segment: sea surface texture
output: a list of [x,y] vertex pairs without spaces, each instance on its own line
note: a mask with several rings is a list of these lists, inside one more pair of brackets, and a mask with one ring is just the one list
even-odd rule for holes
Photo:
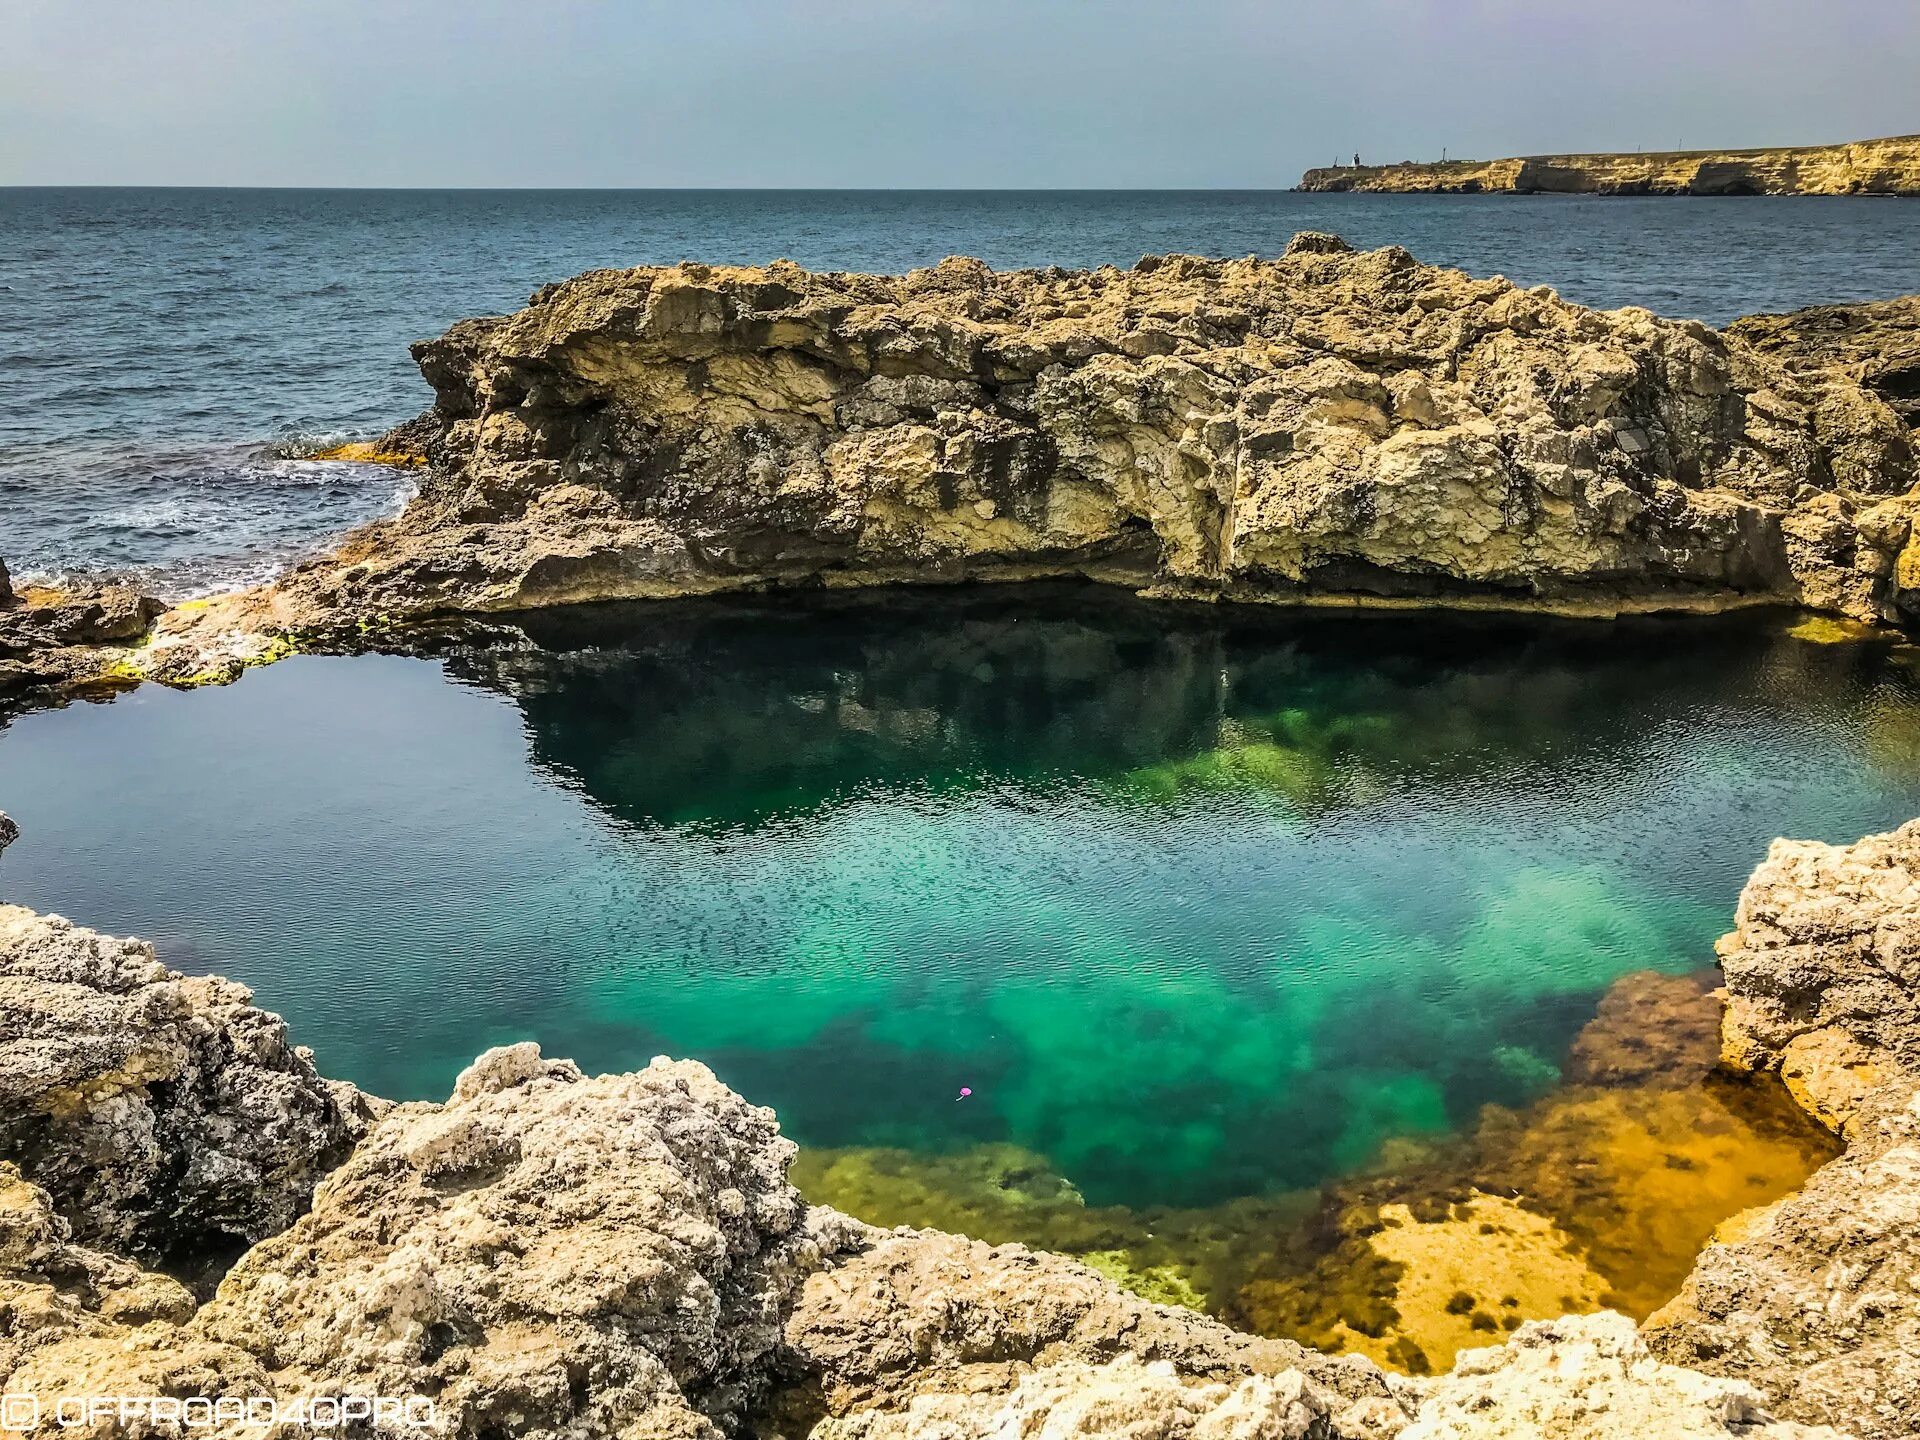
[[0,189],[0,558],[28,579],[127,570],[161,593],[186,595],[260,579],[351,525],[392,510],[407,480],[386,468],[296,459],[330,442],[373,435],[429,401],[405,349],[463,316],[514,310],[536,286],[594,267],[681,261],[764,262],[785,256],[814,268],[899,271],[963,252],[1002,266],[1133,264],[1143,253],[1276,254],[1299,229],[1333,230],[1361,247],[1400,243],[1424,260],[1556,287],[1567,297],[1604,308],[1630,304],[1719,324],[1743,313],[1920,291],[1917,211],[1898,202],[1366,196],[1247,193],[380,192]]

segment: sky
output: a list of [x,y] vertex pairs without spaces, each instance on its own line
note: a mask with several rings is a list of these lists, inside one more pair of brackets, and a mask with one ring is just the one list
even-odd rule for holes
[[1920,0],[923,0],[0,0],[0,184],[574,187],[1287,187],[1308,167],[1359,154],[1368,162],[1559,151],[1814,143],[1920,131]]

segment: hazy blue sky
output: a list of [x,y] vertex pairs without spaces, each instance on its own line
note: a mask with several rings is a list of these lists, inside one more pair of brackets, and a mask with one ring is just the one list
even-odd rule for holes
[[1540,151],[1810,142],[1920,131],[1920,4],[1915,0],[1156,0],[598,0],[0,0],[0,183],[592,186],[1284,186],[1336,154],[1382,160]]

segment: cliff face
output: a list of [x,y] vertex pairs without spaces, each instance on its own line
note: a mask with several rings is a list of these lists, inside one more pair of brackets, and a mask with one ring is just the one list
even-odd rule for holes
[[1920,136],[1905,136],[1837,145],[1725,151],[1544,155],[1496,160],[1316,168],[1306,172],[1297,188],[1303,191],[1397,193],[1526,193],[1727,196],[1794,195],[1873,195],[1920,196]]

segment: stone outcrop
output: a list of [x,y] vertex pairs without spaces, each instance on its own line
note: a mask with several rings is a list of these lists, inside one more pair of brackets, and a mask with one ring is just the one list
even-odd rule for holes
[[[1711,1377],[1651,1359],[1619,1316],[1524,1327],[1508,1346],[1466,1354],[1454,1374],[1423,1381],[1389,1377],[1364,1359],[1329,1357],[1145,1301],[1068,1259],[926,1231],[880,1232],[803,1202],[786,1177],[793,1151],[769,1112],[746,1104],[697,1064],[659,1060],[636,1074],[592,1078],[526,1044],[489,1052],[460,1077],[447,1104],[379,1107],[326,1087],[238,986],[174,977],[143,947],[12,910],[0,912],[0,1078],[0,1388],[43,1404],[98,1394],[269,1398],[285,1408],[341,1396],[430,1398],[430,1435],[901,1440],[1124,1434],[1143,1440],[1364,1440],[1508,1435],[1622,1440],[1647,1435],[1812,1438],[1829,1434],[1770,1419],[1759,1395],[1773,1375]],[[207,1303],[127,1252],[180,1250],[201,1216],[221,1241],[245,1228],[274,1231],[236,1259]],[[363,1126],[367,1132],[339,1163],[325,1138]],[[105,1179],[80,1174],[71,1146],[89,1146]],[[158,1135],[175,1167],[158,1173],[146,1141]],[[165,1420],[131,1427],[156,1436],[192,1432]],[[78,1433],[129,1433],[107,1419]]]
[[154,621],[167,609],[164,603],[124,585],[85,586],[73,591],[38,589],[14,591],[0,565],[0,699],[19,691],[107,677],[116,670],[121,653],[148,638]]
[[318,1190],[310,1214],[242,1258],[198,1319],[204,1333],[260,1355],[277,1394],[432,1395],[451,1434],[714,1436],[738,1428],[746,1408],[761,1397],[768,1361],[801,1282],[854,1227],[834,1216],[811,1217],[784,1175],[794,1147],[779,1136],[771,1112],[744,1103],[698,1064],[661,1061],[634,1075],[586,1078],[569,1062],[546,1062],[534,1045],[490,1051],[461,1076],[446,1106],[401,1106]]
[[20,832],[17,823],[0,810],[0,852],[4,852],[7,847],[18,840]]
[[[1889,579],[1908,532],[1915,459],[1904,425],[1860,387],[1767,364],[1703,327],[1630,311],[1600,315],[1538,292],[1422,265],[1397,248],[1356,255],[1332,237],[1301,236],[1280,261],[1151,258],[1132,271],[998,273],[967,260],[898,278],[696,266],[591,273],[543,291],[517,316],[464,322],[416,352],[438,395],[434,469],[406,514],[353,536],[336,557],[282,582],[268,615],[385,617],[776,586],[1088,575],[1166,594],[1253,599],[1492,603],[1598,612],[1774,599],[1869,620],[1893,613]],[[1852,415],[1844,446],[1822,433],[1819,416],[1838,402]]]
[[1920,136],[1905,136],[1837,145],[1718,151],[1541,155],[1488,161],[1406,162],[1390,165],[1324,167],[1307,171],[1297,188],[1304,191],[1340,192],[1481,194],[1485,193],[1714,196],[1802,195],[1865,195],[1920,196]]
[[1884,1086],[1859,1105],[1847,1126],[1848,1149],[1794,1195],[1729,1222],[1700,1258],[1677,1298],[1649,1319],[1645,1328],[1652,1351],[1675,1364],[1751,1382],[1775,1414],[1809,1423],[1827,1423],[1864,1440],[1908,1440],[1920,1408],[1920,1084]]
[[239,1428],[188,1431],[179,1425],[147,1425],[139,1417],[123,1424],[104,1414],[87,1421],[70,1415],[63,1424],[54,1419],[60,1398],[119,1397],[253,1396],[266,1394],[264,1372],[252,1355],[203,1339],[185,1326],[194,1310],[193,1294],[172,1278],[143,1270],[121,1257],[76,1245],[47,1192],[25,1181],[15,1166],[0,1162],[0,1387],[9,1398],[1,1422],[7,1435],[55,1433],[79,1437],[170,1436],[193,1433],[235,1434]]
[[164,967],[146,943],[116,939],[12,906],[0,906],[0,1152],[49,1194],[81,1242],[190,1274],[223,1265],[248,1244],[283,1230],[304,1207],[319,1177],[344,1157],[379,1106],[345,1084],[320,1078],[307,1052],[293,1045],[280,1018],[253,1007],[246,988],[216,977],[186,978]]
[[1742,894],[1736,930],[1720,944],[1729,997],[1722,1038],[1726,1060],[1740,1068],[1777,1070],[1805,1107],[1845,1136],[1847,1150],[1795,1194],[1731,1221],[1703,1255],[1677,1298],[1647,1322],[1654,1351],[1678,1363],[1754,1381],[1782,1414],[1809,1422],[1834,1424],[1868,1440],[1901,1440],[1920,1413],[1920,821],[1848,846],[1777,840]]
[[1898,412],[1910,427],[1920,428],[1920,296],[1909,296],[1853,305],[1819,306],[1785,314],[1764,314],[1741,318],[1728,327],[1726,334],[1803,374],[1837,374],[1856,380]]
[[[797,1378],[784,1399],[786,1414],[824,1412],[814,1437],[934,1436],[964,1413],[970,1423],[1039,1423],[1038,1417],[1103,1396],[1102,1404],[1168,1416],[1166,1428],[1145,1434],[1185,1435],[1172,1418],[1199,1405],[1221,1412],[1205,1435],[1393,1435],[1406,1423],[1407,1411],[1376,1367],[1357,1357],[1328,1358],[1293,1343],[1238,1334],[1189,1311],[1148,1303],[1083,1265],[1016,1245],[996,1246],[930,1231],[899,1231],[867,1244],[808,1281],[787,1325],[787,1363]],[[1265,1416],[1277,1429],[1232,1428],[1227,1417]],[[960,1428],[957,1435],[997,1433]]]
[[1902,326],[1878,320],[1718,332],[1633,309],[1596,313],[1537,290],[1421,264],[1398,247],[1357,254],[1334,236],[1302,234],[1276,260],[1149,257],[1130,270],[996,272],[964,258],[899,277],[697,265],[592,272],[540,290],[517,315],[466,320],[414,352],[437,397],[433,411],[375,443],[389,458],[430,460],[404,513],[349,534],[336,552],[245,594],[184,603],[73,647],[67,617],[86,597],[0,601],[0,684],[224,680],[300,646],[355,646],[433,617],[730,591],[1084,576],[1159,596],[1287,603],[1487,607],[1599,615],[1775,602],[1871,623],[1908,621],[1920,564],[1908,547],[1920,469],[1909,424]]
[[1805,1109],[1842,1131],[1862,1099],[1882,1087],[1920,1082],[1920,820],[1888,834],[1867,837],[1849,847],[1777,839],[1741,895],[1736,928],[1719,946],[1729,996],[1722,1039],[1725,1059],[1742,1070],[1778,1070]]
[[1450,1375],[1432,1387],[1414,1423],[1399,1433],[1403,1440],[1627,1440],[1631,1437],[1690,1440],[1743,1434],[1775,1440],[1842,1440],[1836,1430],[1774,1420],[1755,1388],[1658,1361],[1625,1317],[1604,1313],[1529,1324],[1504,1346],[1467,1352]]

